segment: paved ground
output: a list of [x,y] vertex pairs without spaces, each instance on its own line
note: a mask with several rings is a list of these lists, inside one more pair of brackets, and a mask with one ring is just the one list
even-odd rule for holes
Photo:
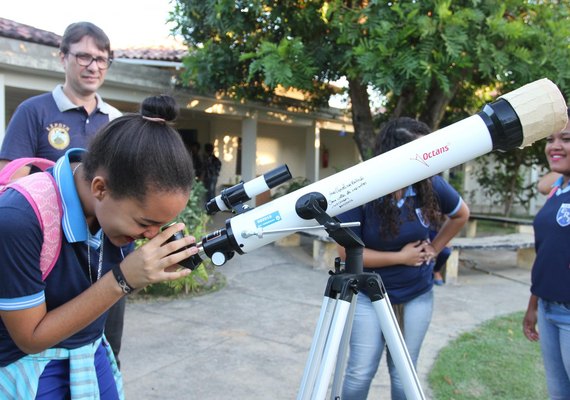
[[[284,248],[270,244],[244,256],[237,255],[220,269],[227,278],[227,286],[219,292],[181,301],[128,302],[121,359],[127,399],[190,399],[287,400],[296,398],[321,306],[328,276],[326,271],[312,269],[310,258],[304,247]],[[515,267],[515,253],[506,251],[464,251],[462,256],[469,260],[460,268],[458,285],[435,287],[436,302],[433,320],[422,350],[418,372],[426,398],[431,398],[426,376],[440,349],[461,333],[472,329],[484,321],[494,317],[525,309],[528,298],[530,272]],[[384,358],[381,368],[373,383],[370,398],[389,398],[389,386]]]

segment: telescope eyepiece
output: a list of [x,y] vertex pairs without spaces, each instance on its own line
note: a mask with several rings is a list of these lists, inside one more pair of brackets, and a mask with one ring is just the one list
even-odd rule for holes
[[[198,254],[192,256],[183,260],[178,263],[181,266],[188,269],[193,270],[201,264],[202,260]],[[181,239],[184,237],[184,233],[182,231],[178,231],[171,236],[165,243],[167,243]],[[185,246],[173,253],[177,253],[183,251],[192,247],[196,247],[196,243],[189,246]]]
[[210,215],[215,214],[216,212],[229,210],[234,211],[244,211],[249,208],[242,205],[256,196],[292,178],[292,176],[286,164],[282,165],[252,180],[245,183],[243,181],[231,187],[225,189],[217,196],[207,202],[205,206],[206,212]]

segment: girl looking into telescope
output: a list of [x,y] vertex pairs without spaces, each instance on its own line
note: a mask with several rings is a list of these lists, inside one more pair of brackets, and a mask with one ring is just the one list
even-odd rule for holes
[[[194,177],[192,162],[178,133],[168,124],[178,115],[175,100],[168,96],[155,96],[144,100],[140,113],[123,115],[108,124],[94,136],[87,150],[71,149],[46,174],[53,176],[62,203],[61,248],[53,268],[47,277],[42,276],[40,257],[43,241],[43,231],[31,205],[20,192],[10,187],[0,196],[0,351],[0,392],[3,399],[57,399],[72,398],[123,399],[122,381],[111,350],[103,335],[107,310],[126,294],[152,283],[177,279],[190,274],[190,269],[179,270],[177,263],[197,252],[196,247],[172,253],[194,242],[194,238],[188,237],[164,244],[172,235],[184,227],[180,222],[161,231],[161,227],[175,218],[186,207]],[[121,247],[139,238],[151,239],[125,258],[121,251]]]
[[539,341],[541,349],[550,399],[570,399],[570,249],[567,244],[570,234],[570,122],[562,131],[551,135],[546,139],[545,152],[551,171],[560,175],[550,195],[541,209],[534,218],[535,245],[536,257],[531,274],[531,294],[523,322],[523,333],[530,341]]
[[[469,209],[458,193],[439,176],[434,176],[382,197],[338,216],[342,222],[359,221],[361,226],[353,228],[365,245],[363,256],[364,271],[379,273],[397,317],[409,353],[415,368],[425,335],[431,321],[433,306],[433,261],[446,245],[461,229],[469,219]],[[342,391],[342,399],[367,399],[371,382],[378,368],[385,344],[376,313],[368,296],[359,292],[350,341],[350,351]],[[414,119],[404,117],[388,122],[378,135],[375,147],[375,156],[384,153],[432,132],[427,125]],[[392,400],[405,399],[404,389],[389,351],[387,357],[391,386]],[[433,240],[429,240],[430,230],[434,226],[439,230]],[[345,257],[345,249],[339,246],[341,258]]]

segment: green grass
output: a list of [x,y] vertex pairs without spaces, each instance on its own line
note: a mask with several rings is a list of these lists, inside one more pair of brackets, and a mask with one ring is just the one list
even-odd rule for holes
[[461,400],[482,399],[505,400],[535,400],[548,398],[542,361],[539,344],[527,340],[522,333],[523,312],[519,312],[492,320],[482,325],[474,331],[463,334],[441,351],[429,376],[429,381],[434,400]]
[[500,235],[512,233],[516,233],[516,227],[514,224],[510,224],[498,222],[491,221],[479,220],[477,223],[477,234],[482,236],[487,235]]

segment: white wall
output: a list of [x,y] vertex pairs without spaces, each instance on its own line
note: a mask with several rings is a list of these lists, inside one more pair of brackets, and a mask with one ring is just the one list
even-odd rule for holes
[[[470,207],[471,212],[476,213],[493,213],[502,214],[504,210],[504,205],[486,196],[482,188],[478,183],[475,175],[477,168],[481,168],[481,164],[474,160],[465,164],[464,188],[463,195],[464,199]],[[513,208],[512,215],[523,215],[534,216],[540,209],[547,197],[539,194],[536,199],[532,200],[528,209],[517,203]],[[546,172],[537,167],[525,170],[525,185],[531,185],[536,188],[538,182],[538,178]],[[493,168],[493,162],[490,161],[488,167]]]
[[[221,118],[212,120],[210,126],[210,130],[203,135],[208,137],[208,141],[215,145],[214,151],[222,163],[220,174],[218,181],[218,185],[232,185],[236,183],[236,179],[237,147],[237,140],[241,135],[241,120],[222,120]],[[200,131],[198,136],[203,137]]]
[[338,131],[325,130],[321,130],[321,150],[320,155],[322,158],[323,149],[327,147],[329,154],[329,158],[328,167],[323,167],[322,159],[320,163],[320,178],[322,179],[355,165],[361,161],[359,153],[353,138],[353,133],[345,133],[343,137]]
[[[307,155],[314,149],[307,148],[313,141],[306,138],[312,130],[302,126],[279,125],[264,123],[259,123],[257,127],[256,172],[257,177],[283,164],[287,164],[293,177],[301,177],[306,178],[307,164],[310,160]],[[200,128],[196,125],[190,126],[198,131],[201,144],[209,141],[217,146],[215,151],[222,162],[222,167],[218,183],[218,191],[227,186],[237,183],[236,179],[243,178],[235,176],[237,157],[237,138],[241,137],[241,120],[220,119],[211,120],[210,125]],[[327,130],[321,130],[321,156],[323,145],[329,150],[329,165],[325,169],[319,161],[321,179],[327,177],[356,164],[359,160],[358,153],[350,132],[341,137],[338,132]],[[202,129],[209,129],[205,134]],[[201,140],[206,136],[208,140]]]
[[307,132],[306,127],[293,127],[285,125],[279,125],[259,124],[258,132],[257,163],[257,174],[262,174],[283,164],[287,164],[293,177],[304,176],[306,169],[306,153],[313,150],[306,148],[305,136]]

